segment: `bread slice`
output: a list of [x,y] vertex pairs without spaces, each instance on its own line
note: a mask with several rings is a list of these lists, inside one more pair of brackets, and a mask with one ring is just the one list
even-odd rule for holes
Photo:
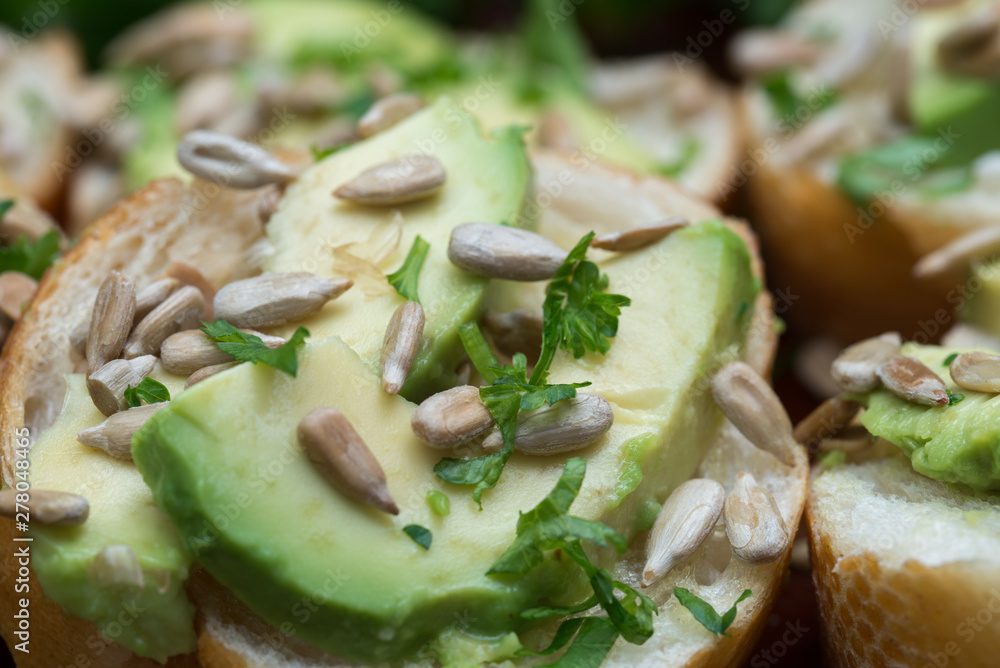
[[[256,211],[260,192],[222,191],[199,182],[189,189],[173,180],[156,182],[134,194],[101,218],[74,249],[43,280],[39,294],[15,332],[0,366],[0,422],[5,482],[12,482],[13,429],[27,424],[34,438],[55,419],[63,396],[62,374],[71,371],[75,362],[68,335],[87,313],[101,279],[113,268],[138,278],[139,286],[159,275],[174,260],[196,265],[216,286],[254,272],[262,226]],[[606,666],[736,666],[747,656],[759,635],[781,582],[791,549],[771,564],[751,566],[732,557],[725,533],[717,531],[694,555],[647,591],[660,605],[653,638],[640,647],[619,642],[606,662]],[[577,166],[567,157],[547,153],[534,156],[539,189],[557,179],[564,189],[550,201],[543,214],[543,232],[582,225],[602,231],[656,220],[668,215],[685,215],[696,222],[719,213],[669,182],[596,165]],[[198,655],[171,658],[170,666],[201,665],[207,668],[255,666],[305,667],[354,665],[319,651],[268,625],[204,572],[196,571],[189,580],[188,595],[197,604]],[[704,460],[699,475],[713,477],[729,488],[736,473],[747,470],[774,494],[787,527],[797,526],[804,502],[807,471],[805,456],[800,453],[794,466],[786,466],[750,444],[727,422]],[[66,618],[56,604],[44,601],[36,581],[32,589],[33,638],[57,637],[61,639],[18,658],[20,666],[70,665],[82,651],[92,666],[152,665],[101,639],[96,628],[88,622]],[[753,589],[754,596],[742,604],[729,638],[712,636],[671,595],[674,586],[685,586],[720,610],[727,609],[744,589]],[[766,293],[751,324],[746,358],[765,376],[772,361],[776,336]],[[614,576],[637,586],[645,556],[645,537],[640,535]],[[14,573],[16,566],[9,551],[0,557],[3,573]],[[83,649],[88,639],[107,645],[103,654]],[[2,601],[4,620],[12,619],[14,601]],[[741,222],[729,223],[749,240],[750,232]],[[12,639],[10,623],[0,625],[9,644]],[[9,524],[0,525],[9,536]]]
[[[915,185],[920,169],[908,163],[905,174],[875,200],[863,205],[849,199],[835,183],[840,158],[891,141],[911,132],[895,107],[892,90],[905,77],[895,61],[909,33],[896,27],[885,28],[897,7],[887,0],[811,0],[792,12],[783,24],[783,34],[804,40],[821,51],[815,62],[795,64],[795,72],[801,76],[803,101],[788,118],[778,119],[760,85],[748,84],[740,99],[740,115],[747,142],[747,155],[732,183],[745,184],[748,206],[766,248],[774,285],[795,295],[786,317],[805,333],[833,336],[843,345],[886,331],[901,331],[907,339],[920,333],[925,342],[937,339],[945,329],[939,310],[949,312],[957,300],[958,277],[914,278],[911,269],[919,258],[979,226],[994,224],[1000,195],[985,169],[973,169],[973,184],[967,190],[936,197],[924,196]],[[818,46],[815,35],[820,26],[834,37]]]
[[876,461],[814,470],[807,509],[814,581],[818,592],[828,657],[835,668],[947,666],[951,668],[984,668],[997,665],[1000,644],[1000,497],[983,495],[979,497],[914,472],[907,458],[899,456]]

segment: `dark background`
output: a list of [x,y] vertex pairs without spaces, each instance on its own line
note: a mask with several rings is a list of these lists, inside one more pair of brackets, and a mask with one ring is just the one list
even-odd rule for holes
[[[743,27],[774,24],[796,0],[587,0],[563,0],[577,7],[573,14],[595,54],[602,57],[625,57],[665,51],[696,49],[690,53],[704,59],[721,78],[734,80],[726,61],[726,49],[731,38]],[[44,19],[49,25],[67,27],[81,39],[91,68],[100,67],[102,47],[128,25],[171,3],[163,0],[0,0],[0,22],[20,31],[39,12],[58,10],[53,17]],[[758,646],[744,668],[787,667],[821,667],[823,663],[819,646],[819,622],[810,575],[792,570]],[[511,0],[407,0],[427,13],[460,30],[512,30],[516,25],[524,3]],[[812,402],[784,369],[779,357],[776,385],[787,405],[793,421],[805,416]],[[722,32],[703,49],[690,40],[699,33],[713,27]],[[805,632],[791,644],[782,640],[791,627]],[[720,26],[718,20],[727,9],[736,17],[734,22]],[[14,666],[4,647],[0,651],[0,666]],[[786,360],[790,342],[787,336],[782,346]]]

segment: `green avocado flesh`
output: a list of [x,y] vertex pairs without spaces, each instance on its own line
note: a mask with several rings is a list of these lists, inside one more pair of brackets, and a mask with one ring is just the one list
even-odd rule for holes
[[911,57],[912,84],[909,90],[909,111],[918,132],[934,137],[944,130],[950,135],[955,135],[954,144],[942,153],[935,166],[964,166],[983,153],[1000,147],[1000,84],[994,81],[955,74],[942,69],[938,55],[938,45],[943,37],[982,3],[966,2],[952,8],[944,7],[919,12],[914,16]]
[[[531,170],[518,129],[499,130],[490,140],[482,136],[476,120],[446,99],[363,142],[329,156],[305,172],[289,188],[268,225],[268,237],[275,250],[264,269],[271,272],[308,271],[324,276],[346,276],[356,281],[353,287],[308,319],[272,331],[288,336],[299,324],[310,330],[313,340],[336,334],[358,353],[373,373],[378,369],[384,333],[393,313],[405,301],[384,277],[400,267],[417,235],[429,243],[430,249],[419,276],[419,294],[426,318],[422,346],[402,394],[414,401],[455,384],[455,369],[465,357],[456,328],[480,317],[487,280],[462,271],[448,260],[447,249],[452,229],[465,222],[525,223],[520,211],[531,186]],[[448,176],[441,192],[427,199],[391,207],[364,206],[335,198],[330,192],[367,169],[389,160],[422,152],[439,159]]]
[[962,320],[987,332],[993,336],[1000,338],[1000,262],[991,261],[975,267],[970,278],[964,283],[962,292],[954,291],[948,301],[956,304],[956,308]]
[[[192,557],[184,550],[180,535],[163,512],[154,503],[149,489],[134,465],[78,443],[77,432],[102,422],[105,418],[93,405],[83,375],[67,375],[67,394],[58,420],[43,432],[30,451],[32,487],[77,493],[88,499],[91,510],[87,521],[79,527],[32,527],[32,566],[46,596],[75,616],[94,622],[106,639],[127,647],[138,655],[164,661],[168,656],[194,651],[196,643],[193,621],[194,610],[183,589]],[[122,586],[107,587],[97,583],[90,570],[94,558],[105,546],[129,545],[135,553],[143,570],[145,588]],[[163,374],[155,374],[174,393],[183,389],[184,379]]]
[[959,403],[944,407],[929,407],[911,403],[883,389],[862,397],[868,409],[861,415],[861,422],[871,433],[895,444],[910,458],[914,469],[920,473],[945,482],[962,483],[977,491],[1000,491],[1000,398],[995,394],[977,392],[958,387],[952,382],[945,360],[950,356],[963,350],[905,344],[902,353],[923,362],[946,382],[951,393],[965,396]]
[[[417,441],[409,426],[414,404],[383,392],[369,365],[336,336],[305,345],[296,379],[263,366],[245,364],[200,382],[155,416],[134,439],[133,455],[157,502],[173,520],[197,561],[270,623],[327,651],[363,661],[400,661],[421,654],[482,656],[480,639],[514,648],[505,638],[524,627],[517,613],[538,603],[575,603],[588,595],[579,571],[552,557],[523,577],[486,577],[489,567],[513,542],[519,512],[530,510],[552,489],[566,458],[513,455],[496,487],[485,494],[482,512],[471,499],[471,489],[444,484],[431,471],[443,454]],[[643,250],[609,257],[600,264],[610,279],[610,290],[632,297],[632,305],[623,311],[617,337],[608,355],[558,356],[552,366],[552,382],[592,380],[589,390],[606,396],[615,411],[615,426],[597,443],[573,454],[588,458],[587,477],[571,512],[581,517],[603,520],[631,538],[651,507],[692,474],[720,420],[707,380],[717,367],[740,355],[747,331],[746,320],[736,317],[741,303],[753,303],[756,288],[745,243],[721,223],[709,221],[683,230]],[[347,498],[331,486],[300,451],[295,433],[300,419],[319,406],[333,406],[346,415],[380,463],[401,513],[394,517]],[[401,530],[416,523],[433,531],[433,545],[426,552]],[[437,516],[424,500],[431,489],[448,496],[451,513]]]

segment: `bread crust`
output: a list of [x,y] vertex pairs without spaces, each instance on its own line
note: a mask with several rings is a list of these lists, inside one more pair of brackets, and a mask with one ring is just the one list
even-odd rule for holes
[[[884,558],[887,537],[873,530],[864,549],[848,548],[839,530],[838,511],[828,510],[815,493],[809,497],[806,513],[809,528],[812,569],[823,626],[823,640],[828,660],[834,668],[923,668],[928,665],[952,668],[984,668],[997,665],[1000,648],[1000,572],[995,562],[985,563],[970,556],[968,561],[949,562],[931,566],[923,562],[924,554],[906,554],[897,566]],[[916,518],[900,517],[904,526]],[[890,543],[889,550],[900,549]]]

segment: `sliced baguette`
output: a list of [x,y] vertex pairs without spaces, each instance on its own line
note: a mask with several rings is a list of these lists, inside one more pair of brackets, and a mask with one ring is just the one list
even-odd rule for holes
[[[27,317],[17,326],[0,367],[3,382],[0,397],[4,481],[12,483],[13,429],[27,424],[34,438],[55,419],[63,396],[62,376],[75,364],[68,335],[86,314],[102,277],[113,268],[139,278],[140,285],[158,276],[172,260],[197,265],[215,285],[252,273],[262,227],[257,214],[257,192],[223,191],[205,199],[203,183],[187,189],[176,181],[159,181],[137,192],[100,219],[71,253],[47,275]],[[790,549],[774,563],[752,567],[732,557],[725,534],[718,531],[688,560],[647,591],[660,605],[654,637],[641,647],[618,642],[605,666],[736,666],[750,652],[765,622],[788,561]],[[671,214],[685,215],[696,221],[719,213],[666,181],[594,165],[577,170],[568,158],[543,153],[534,157],[540,185],[568,170],[572,177],[544,213],[543,231],[557,237],[560,224],[567,234],[576,234],[580,224],[600,230],[647,223]],[[189,597],[197,603],[198,661],[205,668],[248,666],[345,666],[350,664],[320,652],[268,625],[203,572],[196,571],[188,584]],[[801,453],[791,468],[751,445],[727,422],[702,464],[700,475],[713,477],[729,488],[737,471],[750,471],[775,497],[787,527],[797,527],[805,497],[806,461]],[[85,649],[88,637],[103,643],[92,623],[67,619],[56,604],[45,601],[36,582],[32,585],[33,637],[58,637],[63,640],[17,658],[22,666],[69,665],[82,653],[92,666],[150,666],[111,643],[103,654]],[[727,638],[712,636],[670,595],[674,586],[685,586],[721,610],[727,609],[744,589],[753,589],[755,596],[744,602]],[[746,358],[765,376],[771,364],[776,338],[768,296],[763,294],[752,322]],[[639,536],[615,576],[637,586],[645,556],[645,536]],[[0,561],[4,574],[17,571],[9,552]],[[170,666],[194,665],[194,656],[172,657]],[[3,615],[12,620],[15,601],[4,599]],[[752,241],[745,225],[731,220],[731,226]],[[4,638],[12,645],[11,625],[3,623]]]
[[814,581],[818,592],[827,656],[835,668],[858,668],[870,666],[976,668],[995,666],[1000,652],[1000,500],[995,496],[978,497],[916,473],[906,458],[899,456],[878,461],[814,470],[807,509]]

